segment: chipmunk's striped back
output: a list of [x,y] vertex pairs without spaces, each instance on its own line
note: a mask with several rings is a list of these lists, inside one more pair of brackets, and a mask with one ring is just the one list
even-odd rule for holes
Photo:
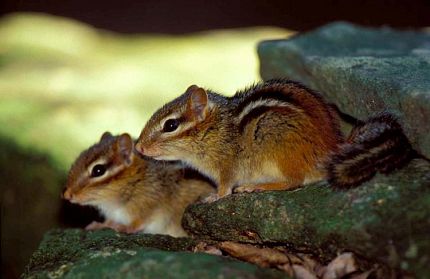
[[[237,93],[229,101],[235,105],[230,108],[232,117],[237,126],[238,136],[240,137],[241,153],[237,155],[242,162],[244,170],[239,182],[243,184],[256,184],[260,182],[266,183],[265,189],[283,189],[293,188],[309,182],[325,179],[326,175],[323,165],[332,153],[336,152],[339,145],[344,141],[339,128],[339,120],[331,106],[327,104],[320,95],[299,83],[287,80],[271,80],[251,87]],[[284,182],[283,186],[273,181]],[[264,187],[260,185],[259,189]]]
[[236,104],[233,114],[237,119],[236,120],[239,126],[239,130],[243,133],[248,124],[254,120],[271,111],[279,111],[283,110],[288,111],[290,118],[296,120],[284,123],[290,128],[293,129],[307,128],[303,127],[295,126],[301,117],[307,118],[313,125],[320,127],[321,132],[327,136],[326,142],[329,146],[334,148],[339,142],[343,140],[340,131],[338,117],[330,105],[326,103],[320,94],[308,88],[297,82],[283,79],[276,79],[261,83],[239,92],[232,98]]

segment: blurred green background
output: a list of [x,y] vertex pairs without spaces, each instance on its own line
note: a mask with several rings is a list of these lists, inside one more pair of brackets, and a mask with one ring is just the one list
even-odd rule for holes
[[3,278],[19,276],[46,229],[59,226],[79,225],[82,212],[74,207],[75,215],[63,212],[65,206],[59,198],[68,168],[80,151],[97,141],[104,130],[115,133],[128,132],[137,137],[145,122],[158,107],[183,92],[190,84],[197,84],[225,94],[233,94],[236,90],[259,80],[256,47],[257,42],[266,39],[285,38],[293,33],[283,29],[264,27],[205,32],[186,35],[122,35],[95,29],[90,26],[68,19],[32,13],[6,15],[0,19],[0,137],[1,265]]

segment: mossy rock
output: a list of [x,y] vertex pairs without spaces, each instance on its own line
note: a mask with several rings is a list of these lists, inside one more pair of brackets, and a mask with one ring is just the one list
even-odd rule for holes
[[54,230],[46,234],[38,250],[34,253],[26,270],[22,277],[27,278],[290,278],[283,273],[275,270],[260,268],[254,265],[227,258],[201,253],[195,253],[189,252],[197,242],[191,238],[176,238],[160,235],[129,235],[119,234],[111,230],[105,230],[90,232],[77,229],[69,229],[67,230]]
[[280,78],[287,78],[299,81],[312,88],[318,90],[328,99],[339,106],[342,111],[360,119],[365,119],[383,110],[388,110],[397,115],[407,134],[415,148],[428,157],[430,156],[430,33],[426,32],[406,31],[399,31],[388,28],[365,28],[341,22],[331,24],[286,40],[262,41],[257,48],[260,60],[260,72],[263,79]]
[[190,206],[185,213],[183,224],[190,233],[213,240],[226,240],[275,245],[287,245],[295,249],[311,252],[327,259],[342,251],[352,251],[370,260],[382,263],[394,268],[415,272],[421,279],[430,274],[430,165],[427,161],[416,159],[403,169],[394,174],[387,176],[380,175],[358,188],[348,191],[335,191],[325,183],[310,185],[294,191],[284,191],[243,194],[235,194],[211,204],[199,204]]

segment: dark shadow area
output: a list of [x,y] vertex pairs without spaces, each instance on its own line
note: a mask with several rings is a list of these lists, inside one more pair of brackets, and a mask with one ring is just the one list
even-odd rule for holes
[[1,181],[0,188],[1,212],[1,278],[18,278],[23,271],[32,253],[37,247],[45,232],[50,229],[59,226],[82,227],[98,216],[94,209],[80,207],[67,204],[60,199],[60,193],[66,177],[65,173],[57,168],[52,159],[45,155],[29,150],[24,150],[11,140],[0,137],[0,177]]
[[92,207],[88,206],[83,206],[72,204],[69,202],[62,200],[59,212],[59,221],[61,227],[76,227],[83,228],[87,225],[93,221],[103,221],[103,217],[99,214],[98,210]]
[[242,1],[238,0],[226,1],[202,1],[198,0],[180,1],[163,1],[153,0],[137,1],[133,0],[115,1],[86,1],[82,0],[68,1],[60,1],[4,0],[3,5],[3,13],[22,11],[34,11],[69,17],[91,24],[99,28],[128,33],[185,33],[212,29],[242,27],[261,25],[269,25],[283,27],[294,30],[305,31],[336,20],[344,20],[364,25],[373,26],[388,25],[400,28],[408,28],[430,26],[430,2],[425,0],[408,1],[404,0],[389,0],[385,1],[363,0],[344,1],[340,0],[324,1],[315,1],[309,0],[299,1],[271,0]]

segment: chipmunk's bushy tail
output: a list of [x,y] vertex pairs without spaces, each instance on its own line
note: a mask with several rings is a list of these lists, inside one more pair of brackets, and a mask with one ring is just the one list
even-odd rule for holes
[[412,148],[400,125],[394,116],[386,112],[384,112],[363,122],[358,123],[353,129],[345,143],[340,148],[339,152],[332,157],[327,167],[328,173],[328,181],[334,188],[343,189],[347,189],[357,186],[373,177],[378,172],[386,174],[394,170],[402,167],[417,155]]

